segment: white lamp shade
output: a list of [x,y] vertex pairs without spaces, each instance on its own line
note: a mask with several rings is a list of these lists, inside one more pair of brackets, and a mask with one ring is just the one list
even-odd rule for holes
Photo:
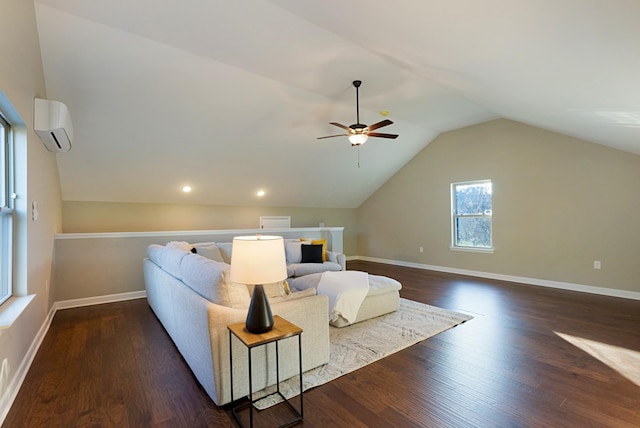
[[230,271],[231,281],[242,284],[265,284],[279,281],[287,278],[284,244],[283,238],[278,236],[259,236],[250,236],[234,237],[232,246],[231,267]]

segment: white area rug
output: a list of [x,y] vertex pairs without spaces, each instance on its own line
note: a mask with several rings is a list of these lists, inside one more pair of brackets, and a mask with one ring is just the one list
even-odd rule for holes
[[[399,310],[390,314],[375,318],[343,328],[330,327],[330,361],[324,365],[303,373],[303,387],[305,391],[333,380],[444,331],[473,318],[471,316],[401,298]],[[299,376],[295,376],[280,383],[280,391],[288,398],[299,395]],[[255,406],[260,409],[265,409],[282,401],[276,393],[258,401]],[[275,392],[275,385],[254,394],[254,399]]]

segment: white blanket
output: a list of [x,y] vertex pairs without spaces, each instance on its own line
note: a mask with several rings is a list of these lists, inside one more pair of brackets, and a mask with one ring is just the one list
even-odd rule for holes
[[355,321],[359,308],[369,291],[369,281],[367,272],[353,271],[346,271],[334,272],[328,271],[323,273],[318,284],[317,289],[318,294],[325,295],[329,297],[329,315],[330,321],[335,321],[341,316],[350,323]]

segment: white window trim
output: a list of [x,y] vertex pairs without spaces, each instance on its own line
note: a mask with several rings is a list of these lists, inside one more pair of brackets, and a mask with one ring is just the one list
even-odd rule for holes
[[2,268],[0,273],[3,277],[0,281],[6,282],[8,289],[8,294],[0,294],[0,305],[5,303],[15,294],[13,271],[14,254],[15,248],[14,242],[15,236],[14,183],[14,171],[13,124],[8,120],[4,114],[0,111],[0,118],[4,128],[8,129],[6,137],[1,148],[2,152],[0,158],[3,163],[2,168],[4,188],[0,189],[2,198],[0,202],[0,228],[8,228],[2,232],[5,238],[0,244],[0,253]]
[[27,307],[35,297],[37,295],[33,294],[26,296],[12,296],[4,303],[0,309],[0,330],[6,329],[10,328],[20,315]]
[[[494,254],[493,227],[493,219],[492,214],[486,215],[473,215],[457,216],[456,211],[456,203],[455,192],[456,186],[463,185],[469,185],[485,183],[491,183],[493,188],[493,183],[491,179],[485,179],[481,180],[477,180],[451,183],[450,188],[451,217],[450,232],[451,233],[450,240],[450,250],[455,251],[470,252],[490,254]],[[490,235],[491,247],[475,247],[455,245],[455,236],[456,228],[455,223],[457,217],[472,218],[489,218],[491,222]]]
[[489,254],[493,254],[495,250],[494,247],[470,247],[456,246],[450,245],[450,250],[454,251],[469,252],[482,253]]
[[14,211],[13,224],[12,296],[0,306],[0,333],[12,325],[35,299],[35,295],[27,295],[26,276],[26,254],[22,258],[19,252],[26,243],[26,228],[20,214],[25,212],[24,202],[20,201],[18,194],[22,192],[26,195],[26,187],[27,173],[26,169],[27,161],[27,126],[4,93],[0,89],[0,109],[11,126],[11,137],[13,161],[11,175],[12,183],[11,194],[7,195],[11,200],[11,207]]

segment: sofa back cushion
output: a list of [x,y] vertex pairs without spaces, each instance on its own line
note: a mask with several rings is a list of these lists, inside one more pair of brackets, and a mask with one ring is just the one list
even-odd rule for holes
[[194,244],[194,248],[196,253],[206,258],[219,262],[225,262],[225,261],[216,243],[204,243],[202,244]]
[[182,279],[182,273],[180,267],[183,258],[190,253],[182,249],[163,246],[155,244],[150,244],[147,249],[147,255],[149,259],[162,268],[162,269],[178,279]]
[[185,241],[171,241],[166,244],[166,247],[171,248],[180,249],[186,252],[192,252],[193,246],[193,245]]
[[234,283],[230,279],[230,266],[227,264],[208,259],[197,254],[188,254],[182,259],[181,268],[183,282],[203,297],[214,303],[224,306],[235,308],[245,308],[249,306],[250,300],[250,296],[246,285]]
[[323,263],[323,245],[316,245],[310,244],[308,245],[301,245],[302,255],[301,263]]
[[315,239],[311,241],[311,245],[322,245],[322,252],[321,250],[322,256],[322,261],[325,262],[328,260],[327,249],[327,239]]
[[218,243],[216,244],[221,254],[224,261],[224,262],[229,264],[231,263],[232,251],[232,243]]
[[300,263],[302,255],[301,252],[301,245],[302,243],[300,239],[285,239],[284,242],[285,248],[286,264],[295,263]]

